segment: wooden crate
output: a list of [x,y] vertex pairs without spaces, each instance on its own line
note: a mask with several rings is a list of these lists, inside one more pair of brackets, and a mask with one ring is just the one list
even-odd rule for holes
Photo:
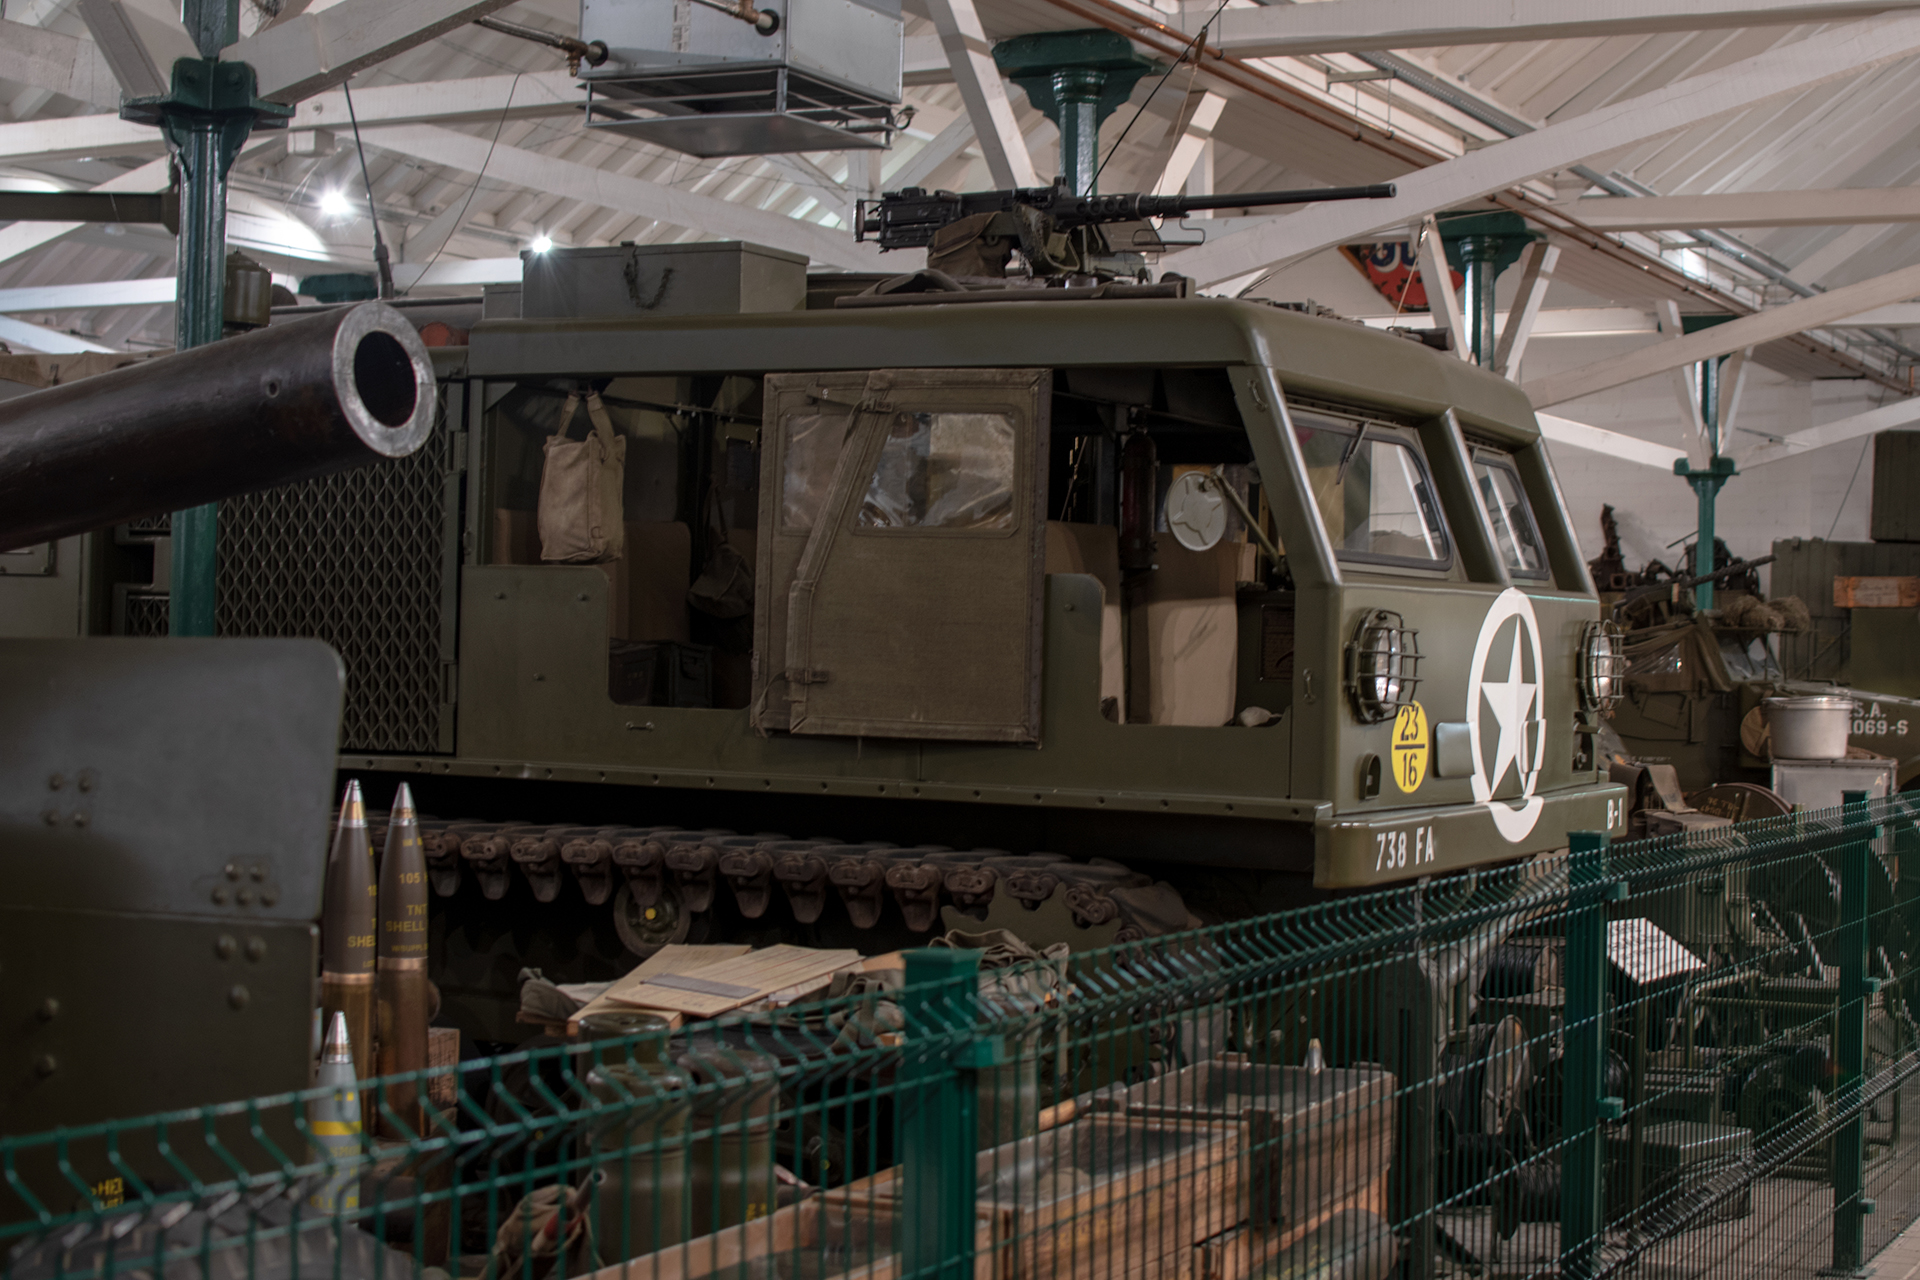
[[[1049,1131],[977,1153],[976,1194],[979,1214],[992,1226],[995,1257],[991,1280],[1048,1280],[1056,1276],[1085,1280],[1168,1280],[1193,1275],[1200,1259],[1195,1246],[1234,1227],[1243,1215],[1242,1148],[1247,1126],[1233,1122],[1168,1121],[1095,1113]],[[867,1203],[890,1203],[897,1195],[898,1168],[889,1168],[831,1194]]]
[[1235,1053],[1220,1056],[1092,1101],[1096,1107],[1140,1118],[1210,1122],[1240,1121],[1246,1126],[1245,1218],[1254,1223],[1277,1223],[1285,1228],[1319,1218],[1329,1206],[1346,1201],[1374,1182],[1391,1165],[1395,1128],[1395,1078],[1387,1071],[1363,1068],[1329,1068],[1313,1074],[1300,1067],[1254,1063]]
[[1381,1232],[1387,1232],[1388,1202],[1388,1174],[1384,1169],[1374,1181],[1345,1199],[1326,1206],[1308,1218],[1293,1224],[1263,1223],[1243,1223],[1195,1246],[1193,1280],[1241,1280],[1264,1273],[1268,1265],[1285,1251],[1339,1215],[1349,1211],[1365,1211],[1379,1219]]
[[[886,1197],[859,1198],[827,1192],[758,1219],[593,1272],[586,1280],[776,1280],[893,1280],[901,1271],[901,1257],[895,1250],[896,1205]],[[996,1215],[983,1208],[976,1216],[974,1280],[1007,1280],[995,1233]]]
[[1193,1273],[1195,1245],[1235,1225],[1241,1219],[1243,1124],[1153,1120],[1095,1113],[1063,1127],[979,1153],[976,1177],[976,1196],[1004,1213],[1005,1253],[1018,1280],[1072,1277],[1082,1280],[1168,1280]]

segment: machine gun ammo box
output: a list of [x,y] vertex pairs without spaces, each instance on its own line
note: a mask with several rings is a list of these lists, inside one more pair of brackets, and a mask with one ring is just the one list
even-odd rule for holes
[[527,319],[629,318],[795,311],[806,308],[808,258],[803,255],[737,241],[676,245],[623,245],[603,248],[553,249],[544,253],[524,252],[520,317]]
[[615,704],[711,708],[713,704],[712,651],[709,646],[686,644],[671,641],[629,642],[613,641],[609,654],[609,697]]
[[1898,761],[1888,758],[1849,758],[1836,760],[1777,760],[1772,761],[1771,788],[1796,807],[1810,811],[1838,807],[1848,790],[1864,790],[1870,799],[1882,798],[1898,790]]
[[[1747,1216],[1752,1210],[1751,1177],[1736,1171],[1752,1157],[1752,1131],[1724,1124],[1689,1121],[1674,1121],[1646,1126],[1642,1138],[1644,1177],[1638,1208],[1648,1228],[1669,1231],[1694,1222],[1727,1221]],[[1610,1157],[1613,1167],[1607,1180],[1612,1215],[1634,1211],[1629,1203],[1631,1138],[1623,1131],[1610,1139]],[[1723,1199],[1714,1199],[1714,1184],[1724,1177],[1727,1183],[1739,1187]]]
[[1913,502],[1912,496],[1920,485],[1920,431],[1883,431],[1874,437],[1874,451],[1870,516],[1870,537],[1875,542],[1920,542],[1920,507]]
[[1390,1166],[1395,1130],[1395,1077],[1382,1069],[1329,1068],[1313,1073],[1302,1067],[1253,1063],[1240,1054],[1223,1055],[1095,1100],[1095,1107],[1142,1118],[1196,1122],[1247,1122],[1249,1220],[1297,1225],[1364,1191]]

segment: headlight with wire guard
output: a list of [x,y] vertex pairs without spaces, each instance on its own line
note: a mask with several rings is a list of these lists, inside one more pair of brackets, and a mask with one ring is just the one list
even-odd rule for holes
[[1365,614],[1347,648],[1348,684],[1356,717],[1365,724],[1392,720],[1401,708],[1412,704],[1418,681],[1417,631],[1406,626],[1401,614],[1378,608]]
[[1579,661],[1579,681],[1583,706],[1604,715],[1611,711],[1622,695],[1626,661],[1623,632],[1617,624],[1606,618],[1585,623],[1580,646]]

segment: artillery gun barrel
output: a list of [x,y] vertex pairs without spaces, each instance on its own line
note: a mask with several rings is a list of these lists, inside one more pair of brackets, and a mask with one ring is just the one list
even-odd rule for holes
[[1624,595],[1612,608],[1612,616],[1617,620],[1621,619],[1630,606],[1642,600],[1661,595],[1690,589],[1703,583],[1733,576],[1774,562],[1775,556],[1769,555],[1752,559],[1737,561],[1707,574],[1673,579],[1635,588]]
[[435,379],[430,356],[412,326],[394,308],[371,302],[297,320],[0,403],[0,549],[11,549],[404,455],[424,444],[434,424]]
[[1693,587],[1712,580],[1716,580],[1737,574],[1772,563],[1776,557],[1772,554],[1747,560],[1737,561],[1707,574],[1678,579],[1670,583],[1659,584],[1663,587],[1672,586],[1684,589]]

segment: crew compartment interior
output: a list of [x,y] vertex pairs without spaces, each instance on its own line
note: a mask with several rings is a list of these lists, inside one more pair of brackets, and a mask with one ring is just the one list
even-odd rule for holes
[[[1225,368],[893,369],[836,373],[574,379],[488,383],[485,415],[484,562],[539,565],[542,460],[549,441],[592,431],[585,394],[594,390],[624,445],[622,554],[597,566],[609,582],[607,697],[615,703],[748,710],[761,731],[1020,742],[1039,739],[1040,633],[1046,574],[1088,574],[1102,589],[1098,697],[1103,717],[1121,725],[1258,726],[1285,715],[1294,697],[1297,597],[1274,505],[1292,486],[1264,484]],[[1432,476],[1417,423],[1314,399],[1287,402],[1305,481],[1343,572],[1448,581],[1463,575]],[[1469,443],[1481,511],[1514,579],[1547,572],[1520,477],[1507,454],[1487,442]]]

